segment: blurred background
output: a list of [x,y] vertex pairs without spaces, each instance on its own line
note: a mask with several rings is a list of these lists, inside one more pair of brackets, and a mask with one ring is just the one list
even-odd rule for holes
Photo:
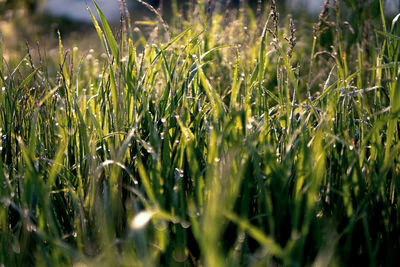
[[[93,6],[92,1],[84,0],[0,0],[0,9],[3,13],[11,9],[26,9],[33,12],[55,16],[68,18],[72,20],[84,22],[90,22],[90,17],[86,9],[86,5]],[[305,11],[311,14],[315,14],[319,12],[324,0],[280,0],[282,1],[277,1],[282,7],[292,11],[303,12]],[[97,0],[97,2],[102,8],[107,17],[111,20],[118,20],[119,16],[119,0]],[[377,0],[343,0],[343,2],[350,6],[368,7],[368,6],[372,7]],[[393,14],[399,11],[399,0],[383,0],[384,7],[387,12]],[[231,2],[232,7],[238,6],[241,0],[214,0],[215,4],[226,4],[226,2]],[[126,0],[127,3],[132,10],[141,5],[135,0]],[[146,2],[157,8],[160,4],[160,0],[146,0]],[[164,9],[169,7],[172,1],[162,0]],[[244,2],[249,5],[256,5],[257,0],[244,0]],[[179,0],[179,5],[191,2],[192,0]]]
[[[20,40],[25,40],[32,44],[40,43],[42,48],[53,54],[57,50],[58,30],[61,34],[65,45],[70,48],[77,46],[83,51],[95,48],[99,45],[98,39],[95,35],[90,16],[87,10],[87,5],[94,11],[94,6],[92,0],[0,0],[0,33],[4,43],[6,60],[11,57],[16,57],[25,49],[26,43]],[[96,0],[108,20],[114,27],[116,31],[120,28],[120,3],[125,2],[130,12],[133,28],[145,35],[154,28],[156,19],[154,14],[136,0]],[[324,0],[278,0],[279,10],[282,16],[292,14],[297,21],[305,22],[306,27],[312,28],[312,23],[318,20],[318,15]],[[341,0],[341,7],[348,10],[348,23],[357,31],[363,21],[379,19],[379,0]],[[182,13],[190,14],[187,10],[200,0],[144,0],[159,11],[167,22],[171,20],[171,6],[176,5]],[[210,3],[213,10],[226,10],[228,5],[231,11],[247,6],[256,11],[258,0],[201,0],[206,6]],[[399,0],[383,0],[385,14],[392,19],[399,11]],[[271,0],[262,0],[265,7]],[[267,7],[262,12],[269,12]],[[335,0],[330,0],[332,6]]]

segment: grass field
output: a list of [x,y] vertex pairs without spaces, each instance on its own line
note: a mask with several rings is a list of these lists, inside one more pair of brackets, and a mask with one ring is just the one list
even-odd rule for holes
[[373,1],[373,7],[341,6],[337,0],[325,5],[314,24],[279,14],[274,0],[254,10],[243,5],[238,9],[211,9],[212,1],[200,2],[183,10],[172,0],[172,18],[167,21],[154,9],[153,20],[138,23],[154,30],[148,34],[142,34],[140,26],[130,26],[130,16],[125,16],[120,28],[111,29],[100,10],[90,10],[101,18],[93,22],[103,49],[89,52],[63,46],[61,37],[57,56],[34,46],[5,62],[3,41],[0,42],[0,195],[0,266],[312,266],[398,266],[400,249],[400,90],[399,53],[400,27],[396,17],[393,21],[385,17],[381,1]]

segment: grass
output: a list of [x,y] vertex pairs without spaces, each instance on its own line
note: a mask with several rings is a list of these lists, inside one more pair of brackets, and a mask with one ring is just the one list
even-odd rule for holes
[[381,8],[378,23],[363,13],[358,22],[369,28],[369,32],[355,31],[344,19],[347,11],[332,3],[321,14],[313,32],[310,25],[279,16],[274,2],[256,13],[242,4],[238,10],[226,13],[199,1],[185,16],[173,1],[172,20],[166,23],[155,9],[154,31],[146,38],[124,22],[120,33],[113,32],[99,9],[90,11],[99,14],[101,21],[92,21],[104,48],[104,54],[92,52],[81,57],[78,49],[65,49],[59,38],[59,57],[33,56],[30,50],[18,60],[3,61],[4,46],[0,45],[0,148],[1,207],[0,212],[0,262],[2,266],[156,266],[160,265],[175,266],[281,266],[397,265],[400,248],[400,213],[399,209],[400,141],[399,25],[395,19],[390,26]]

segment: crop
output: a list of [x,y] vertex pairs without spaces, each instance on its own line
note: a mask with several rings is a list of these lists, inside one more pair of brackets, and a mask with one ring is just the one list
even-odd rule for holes
[[0,38],[0,185],[0,263],[4,266],[93,266],[232,266],[243,265],[260,266],[397,265],[400,248],[400,179],[400,137],[399,28],[396,17],[389,25],[379,0],[380,19],[360,17],[358,22],[371,28],[368,32],[356,31],[343,18],[346,14],[337,1],[326,1],[315,27],[278,14],[275,1],[263,7],[260,2],[256,12],[244,5],[231,12],[219,12],[211,6],[212,1],[202,1],[181,11],[173,0],[171,21],[164,20],[159,10],[154,9],[153,31],[147,35],[131,27],[130,16],[123,17],[120,31],[113,32],[99,9],[90,11],[104,53],[91,52],[80,58],[78,48],[65,49],[60,36],[58,58],[45,56],[43,51],[34,58],[29,47],[22,59],[5,62]]

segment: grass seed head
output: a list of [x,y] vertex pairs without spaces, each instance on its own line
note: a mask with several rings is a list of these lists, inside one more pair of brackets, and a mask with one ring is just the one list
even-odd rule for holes
[[293,52],[293,50],[296,44],[296,35],[295,37],[296,30],[294,22],[292,17],[290,17],[289,22],[289,32],[290,36],[287,38],[285,38],[289,45],[288,50],[288,55],[291,59]]
[[276,38],[278,37],[279,23],[279,12],[277,11],[277,7],[276,0],[272,0],[271,7],[271,12],[272,24],[272,28],[270,31],[272,34],[274,38]]
[[332,22],[329,22],[328,19],[330,6],[329,5],[329,0],[325,0],[322,6],[321,13],[320,11],[318,22],[314,25],[313,30],[314,37],[315,36],[319,36],[324,32],[325,32],[327,28],[326,26],[328,26],[332,25]]

